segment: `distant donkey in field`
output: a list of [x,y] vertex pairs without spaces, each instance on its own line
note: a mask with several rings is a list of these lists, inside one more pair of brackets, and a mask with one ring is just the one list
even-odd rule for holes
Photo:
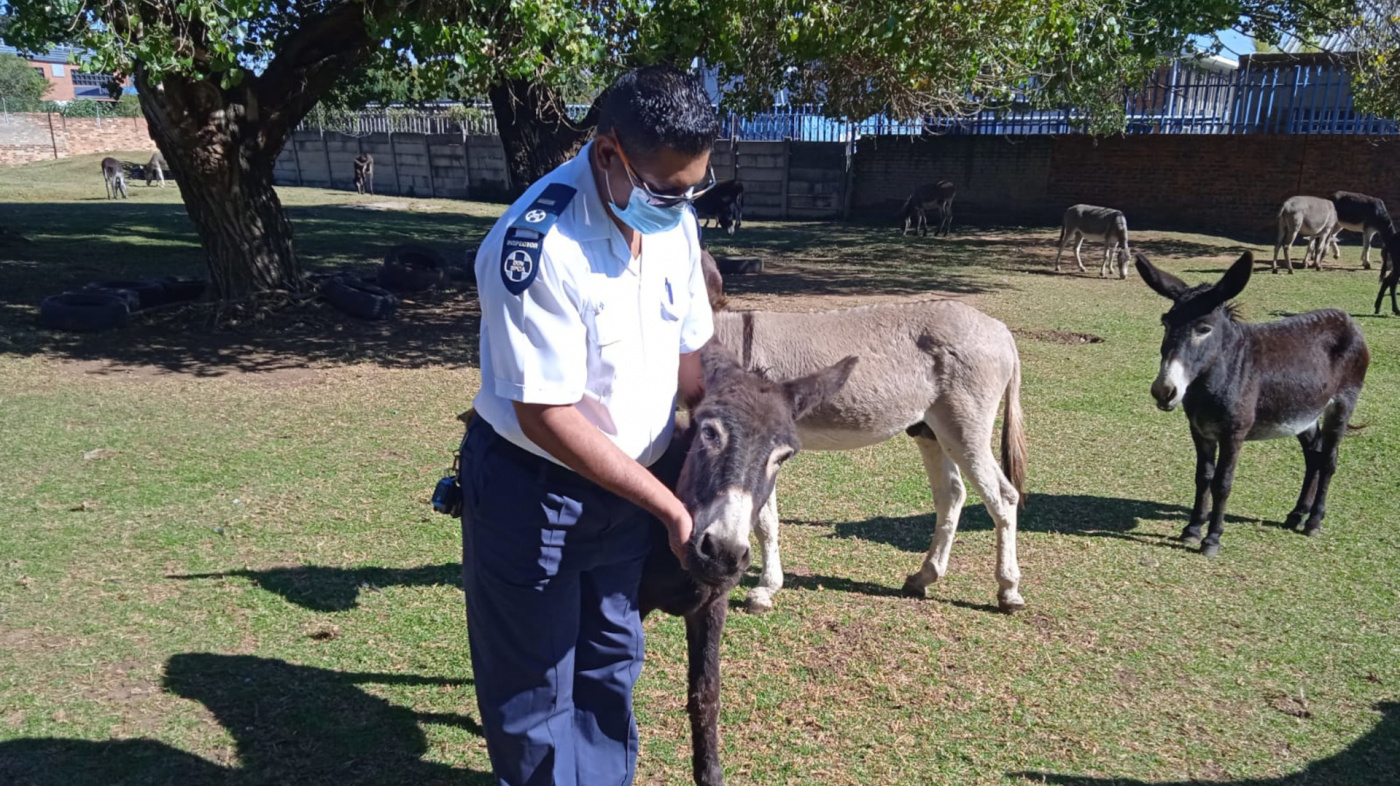
[[128,198],[125,176],[121,162],[117,159],[110,157],[106,157],[101,160],[101,170],[104,181],[106,198],[115,199],[119,193],[121,198]]
[[1085,239],[1104,242],[1104,256],[1101,268],[1101,277],[1107,277],[1117,261],[1120,279],[1126,279],[1130,252],[1126,218],[1122,212],[1115,209],[1084,204],[1076,204],[1067,209],[1063,217],[1055,270],[1059,273],[1062,254],[1068,244],[1074,243],[1075,259],[1080,272],[1087,272],[1079,253]]
[[908,235],[911,230],[922,236],[927,236],[927,211],[931,205],[938,210],[940,219],[934,234],[936,238],[940,233],[946,236],[950,230],[952,217],[951,208],[956,192],[956,186],[950,180],[940,180],[934,183],[921,185],[907,198],[901,209],[900,215],[903,222],[903,234]]
[[1320,269],[1321,260],[1330,244],[1334,253],[1334,259],[1339,259],[1339,253],[1331,239],[1339,229],[1337,208],[1331,200],[1309,196],[1294,196],[1285,201],[1278,212],[1277,222],[1278,228],[1271,269],[1271,273],[1277,273],[1278,250],[1283,249],[1286,268],[1291,275],[1293,271],[1289,250],[1300,234],[1310,239],[1303,263],[1305,269],[1311,257],[1315,269]]
[[165,184],[164,168],[167,166],[162,154],[158,150],[151,157],[147,165],[145,173],[146,186],[150,187],[153,179],[158,180],[159,187],[163,188]]
[[1329,198],[1335,208],[1337,216],[1337,228],[1331,236],[1334,254],[1339,257],[1339,252],[1336,248],[1336,235],[1341,230],[1355,231],[1363,235],[1362,269],[1371,269],[1370,252],[1376,235],[1381,235],[1381,242],[1375,244],[1383,247],[1390,233],[1394,233],[1394,225],[1383,200],[1355,192],[1337,191]]
[[1337,466],[1338,448],[1357,404],[1369,363],[1369,351],[1359,328],[1347,314],[1335,309],[1318,310],[1264,324],[1241,324],[1231,300],[1244,289],[1253,271],[1253,254],[1246,252],[1216,284],[1191,287],[1137,254],[1136,266],[1146,284],[1174,303],[1162,319],[1166,331],[1161,347],[1161,368],[1150,392],[1163,412],[1184,405],[1197,455],[1195,503],[1180,539],[1190,544],[1201,538],[1201,529],[1209,517],[1209,530],[1199,546],[1203,555],[1217,555],[1237,460],[1243,441],[1296,437],[1304,453],[1305,475],[1301,493],[1286,522],[1291,529],[1303,524],[1305,535],[1315,535],[1323,524],[1329,487]]
[[357,192],[362,195],[367,192],[373,196],[374,159],[369,153],[362,153],[354,159],[354,182]]

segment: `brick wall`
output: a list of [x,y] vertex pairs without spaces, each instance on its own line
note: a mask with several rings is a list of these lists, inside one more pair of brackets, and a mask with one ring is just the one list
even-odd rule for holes
[[1225,232],[1272,237],[1278,208],[1287,197],[1299,194],[1326,196],[1336,190],[1353,190],[1383,198],[1396,210],[1400,210],[1400,140],[1354,136],[1216,135],[1159,135],[1098,139],[1078,136],[882,138],[862,139],[855,161],[853,213],[892,218],[905,197],[916,185],[939,178],[952,179],[959,189],[953,212],[959,221],[1056,225],[1065,207],[1080,202],[1115,207],[1127,213],[1130,226]]
[[0,164],[11,164],[122,150],[156,150],[155,144],[150,138],[144,118],[103,118],[100,122],[95,118],[66,118],[57,114],[35,113],[11,113],[0,117]]

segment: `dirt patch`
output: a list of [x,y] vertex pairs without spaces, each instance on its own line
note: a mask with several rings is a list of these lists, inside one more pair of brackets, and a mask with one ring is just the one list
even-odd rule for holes
[[1091,334],[1045,329],[1038,329],[1034,330],[1014,330],[1015,334],[1050,343],[1070,345],[1097,344],[1105,340],[1101,337]]

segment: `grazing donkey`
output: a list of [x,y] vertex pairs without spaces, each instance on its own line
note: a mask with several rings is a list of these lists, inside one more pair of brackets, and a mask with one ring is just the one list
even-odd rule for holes
[[940,221],[934,233],[936,238],[940,233],[945,236],[949,235],[952,218],[951,207],[956,194],[956,188],[952,181],[940,180],[934,183],[922,185],[916,188],[906,200],[901,209],[900,215],[903,222],[903,235],[908,235],[912,229],[922,236],[927,236],[927,211],[930,205],[939,211]]
[[159,180],[159,187],[163,188],[165,184],[165,178],[163,170],[167,166],[162,154],[158,151],[151,156],[147,165],[145,174],[146,180],[146,186],[150,187],[153,179]]
[[1343,229],[1361,233],[1363,237],[1363,250],[1362,259],[1363,269],[1372,269],[1369,257],[1375,235],[1380,234],[1382,247],[1390,233],[1394,233],[1394,225],[1383,200],[1355,192],[1337,191],[1329,198],[1336,210],[1338,228],[1331,236],[1334,253],[1339,258],[1339,251],[1335,248],[1337,232]]
[[1107,277],[1117,261],[1120,279],[1126,279],[1130,255],[1126,217],[1120,210],[1084,204],[1077,204],[1068,208],[1063,217],[1055,270],[1059,273],[1062,254],[1068,244],[1074,243],[1075,260],[1081,273],[1087,271],[1079,254],[1085,239],[1104,242],[1104,256],[1101,268],[1101,277]]
[[362,195],[367,192],[373,196],[374,159],[369,153],[363,153],[354,158],[354,182],[357,192]]
[[744,185],[737,180],[720,181],[712,188],[694,200],[693,205],[698,218],[704,220],[706,227],[711,219],[715,220],[721,230],[732,236],[742,223]]
[[1337,466],[1338,446],[1357,404],[1369,362],[1369,351],[1360,330],[1347,314],[1335,309],[1318,310],[1264,324],[1239,323],[1232,299],[1244,289],[1253,271],[1253,254],[1246,252],[1216,284],[1191,287],[1137,254],[1136,266],[1147,285],[1174,303],[1162,319],[1165,328],[1159,373],[1150,392],[1163,412],[1183,404],[1197,453],[1196,492],[1193,510],[1180,539],[1194,545],[1208,516],[1210,528],[1200,544],[1201,553],[1211,557],[1219,552],[1224,515],[1242,442],[1296,436],[1302,446],[1306,469],[1301,494],[1286,523],[1293,529],[1303,522],[1305,535],[1315,535],[1322,525],[1330,483]]
[[[1293,269],[1289,252],[1299,234],[1310,238],[1302,266],[1307,267],[1309,258],[1313,259],[1314,268],[1320,270],[1320,262],[1338,228],[1338,215],[1336,207],[1331,200],[1309,196],[1294,196],[1285,201],[1279,211],[1277,219],[1278,228],[1271,269],[1272,274],[1278,272],[1277,262],[1279,250],[1283,249],[1287,270],[1292,275]],[[1339,259],[1339,253],[1333,244],[1334,259]]]
[[125,176],[121,162],[113,157],[106,157],[101,160],[100,164],[105,187],[106,198],[115,199],[119,193],[121,198],[128,198]]
[[[1026,605],[1019,590],[1020,573],[1016,552],[1017,507],[1024,497],[1025,440],[1019,396],[1021,369],[1015,342],[1007,326],[956,300],[885,304],[816,313],[716,312],[715,339],[737,355],[742,365],[780,379],[809,373],[850,354],[863,358],[847,384],[832,398],[796,424],[804,450],[850,450],[881,443],[904,431],[916,440],[933,494],[937,518],[932,543],[918,571],[906,577],[905,593],[922,598],[928,586],[946,574],[950,551],[966,495],[962,475],[967,474],[996,523],[998,603],[1008,613]],[[757,531],[764,559],[759,585],[748,594],[748,609],[753,612],[771,611],[774,595],[784,583],[778,543],[777,495],[771,495],[759,515]],[[999,468],[991,446],[998,405],[1006,405]]]

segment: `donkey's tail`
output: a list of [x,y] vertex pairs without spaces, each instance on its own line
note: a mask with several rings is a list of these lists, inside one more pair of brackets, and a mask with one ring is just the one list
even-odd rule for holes
[[1012,346],[1015,353],[1015,366],[1004,395],[1004,419],[1001,446],[1003,471],[1019,494],[1019,507],[1026,508],[1025,480],[1026,476],[1027,449],[1022,410],[1020,400],[1021,374],[1021,362],[1012,342]]

